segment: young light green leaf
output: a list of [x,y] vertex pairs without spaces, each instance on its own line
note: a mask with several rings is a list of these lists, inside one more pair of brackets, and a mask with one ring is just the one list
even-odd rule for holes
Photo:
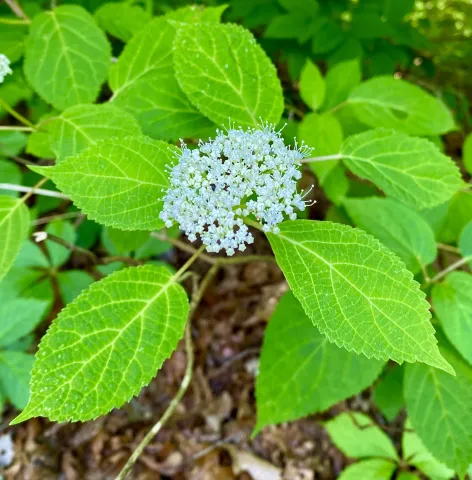
[[374,391],[374,399],[375,403],[387,420],[392,421],[395,419],[404,404],[403,395],[403,367],[397,366],[398,367],[391,368],[380,380],[376,385]]
[[337,64],[330,68],[327,73],[325,78],[326,86],[326,93],[325,102],[323,105],[323,110],[328,110],[339,105],[346,100],[351,90],[361,82],[361,72],[359,60],[357,57]]
[[[313,148],[313,156],[322,156],[335,154],[339,153],[343,140],[343,133],[341,125],[335,116],[329,113],[320,114],[314,113],[308,113],[299,124],[298,139],[305,142],[309,146]],[[315,162],[309,163],[310,168],[314,171],[321,185],[323,186],[328,175],[331,171],[341,160],[328,160],[330,161]]]
[[429,208],[443,203],[451,198],[464,184],[461,178],[459,170],[452,160],[440,152],[434,144],[425,139],[411,137],[402,133],[387,129],[375,129],[349,137],[342,146],[341,151],[346,166],[355,174],[374,183],[386,193],[418,209]]
[[443,134],[455,128],[453,116],[446,106],[438,99],[429,94],[419,87],[402,80],[398,80],[388,76],[379,76],[364,82],[352,90],[348,98],[349,103],[354,106],[356,114],[360,120],[370,127],[381,127],[392,128],[408,134],[422,136]]
[[7,351],[0,351],[0,390],[4,392],[16,408],[23,409],[27,404],[30,392],[29,389],[29,383],[31,371],[34,359],[32,355],[17,351]]
[[122,110],[111,104],[102,104],[100,105],[77,105],[66,110],[52,121],[49,128],[51,147],[57,157],[56,163],[59,163],[68,157],[75,155],[88,147],[108,138],[141,135],[141,129],[135,118],[129,113]]
[[472,174],[472,133],[470,133],[466,138],[463,145],[462,152],[463,163],[465,168],[468,172]]
[[25,55],[24,71],[29,82],[40,96],[60,110],[82,103],[92,103],[97,97],[101,86],[107,76],[111,53],[109,45],[104,34],[95,23],[92,16],[80,6],[74,5],[64,5],[40,14],[35,17],[32,22]]
[[45,416],[54,421],[84,421],[93,419],[123,405],[149,383],[163,363],[173,351],[182,336],[188,313],[188,299],[184,289],[177,283],[166,268],[148,265],[119,271],[93,284],[63,310],[58,316],[41,341],[32,373],[30,402],[23,413],[12,422],[17,423],[38,416]]
[[2,298],[0,306],[0,349],[6,347],[31,332],[42,319],[47,307],[47,303],[36,299],[18,298]]
[[413,210],[392,199],[376,197],[357,199],[345,199],[344,205],[349,215],[357,227],[361,228],[374,236],[395,253],[404,261],[408,269],[417,274],[422,267],[430,264],[435,260],[437,253],[436,243],[433,231],[426,221],[417,213]]
[[82,270],[68,270],[59,272],[57,276],[57,282],[62,299],[65,305],[66,305],[73,301],[80,293],[91,285],[95,280],[86,272]]
[[228,120],[242,126],[256,126],[262,122],[279,123],[283,109],[283,98],[281,85],[275,67],[249,31],[235,24],[199,23],[187,25],[178,31],[174,47],[174,67],[179,84],[190,100],[204,115],[217,124],[228,124]]
[[120,2],[103,3],[95,12],[94,16],[99,26],[110,35],[123,41],[128,42],[132,38],[135,33],[140,32],[151,19],[150,14],[141,7],[136,5]]
[[337,480],[390,480],[396,468],[395,463],[381,459],[370,459],[356,463],[349,466],[343,470]]
[[105,225],[125,230],[150,230],[162,228],[164,224],[159,217],[162,206],[163,191],[169,184],[165,169],[173,160],[173,151],[169,144],[142,136],[137,137],[115,138],[100,142],[53,167],[30,167],[35,171],[51,178],[60,190],[70,197],[74,202],[89,218]]
[[402,445],[403,457],[409,464],[414,466],[423,472],[429,478],[433,480],[447,480],[453,478],[455,475],[454,471],[448,468],[448,467],[436,460],[426,448],[420,438],[415,432],[409,431],[412,427],[408,419],[405,423],[405,430],[402,437]]
[[366,415],[356,412],[351,412],[351,414],[346,413],[342,413],[331,420],[325,423],[325,427],[334,443],[346,456],[352,458],[383,457],[397,460],[398,456],[394,446],[389,437]]
[[472,290],[472,275],[464,272],[453,272],[448,275],[443,283],[435,285],[432,292],[432,299],[434,310],[440,321],[443,329],[449,340],[464,358],[472,365],[472,298],[471,294]]
[[[338,402],[359,392],[370,385],[379,374],[384,362],[368,359],[363,356],[342,349],[331,343],[315,327],[291,292],[281,299],[265,333],[256,386],[257,412],[258,421],[254,432],[260,431],[265,425],[275,424],[292,420],[327,409]],[[338,381],[342,376],[343,382]]]
[[430,320],[429,305],[411,274],[400,260],[377,240],[361,230],[344,225],[328,222],[298,220],[282,222],[279,234],[267,234],[277,260],[293,292],[312,321],[329,340],[349,350],[382,360],[392,359],[398,362],[424,362],[453,374],[452,368],[440,355]]
[[166,11],[165,18],[169,20],[173,20],[186,23],[205,22],[220,22],[223,14],[230,5],[226,4],[215,6],[208,6],[192,4],[174,10]]
[[30,218],[29,211],[22,200],[7,196],[0,196],[0,280],[4,277],[12,265],[21,248],[23,242],[26,238],[28,233]]
[[300,96],[307,106],[313,110],[318,110],[324,101],[325,95],[325,81],[317,65],[308,59],[305,64],[302,70],[299,85]]
[[456,372],[456,376],[452,376],[426,365],[417,364],[406,366],[404,384],[404,393],[409,418],[413,427],[425,446],[436,459],[453,469],[461,476],[472,462],[472,368],[447,344],[447,340],[441,338],[441,353],[452,366]]
[[135,116],[142,128],[144,133],[154,138],[169,140],[192,137],[202,138],[214,133],[215,126],[192,105],[179,86],[175,76],[172,59],[172,52],[177,27],[164,17],[158,17],[152,21],[128,43],[119,58],[117,63],[110,68],[109,83],[114,93],[112,99],[113,104],[130,112]]

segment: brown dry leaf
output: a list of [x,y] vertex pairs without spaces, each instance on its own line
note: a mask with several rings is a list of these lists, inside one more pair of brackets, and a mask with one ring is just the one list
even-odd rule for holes
[[282,480],[282,473],[281,469],[276,467],[268,462],[254,455],[231,446],[227,446],[226,449],[230,454],[233,461],[233,471],[237,474],[244,472],[248,472],[254,480]]

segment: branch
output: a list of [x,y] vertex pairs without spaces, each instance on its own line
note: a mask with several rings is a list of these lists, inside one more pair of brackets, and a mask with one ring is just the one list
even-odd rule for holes
[[0,183],[0,190],[4,190],[22,192],[27,192],[32,194],[58,198],[62,199],[69,200],[69,197],[59,192],[51,190],[42,189],[35,187],[30,187],[19,185],[4,183]]
[[300,163],[308,163],[319,162],[342,159],[342,155],[340,154],[332,154],[334,155],[329,155],[314,157],[302,159],[301,158]]
[[449,273],[465,265],[472,260],[472,255],[471,255],[464,257],[449,266],[445,269],[440,272],[434,277],[431,279],[429,283],[434,283],[446,276]]
[[19,4],[14,0],[5,0],[5,2],[10,8],[15,15],[20,18],[25,20],[29,23],[31,23],[30,19],[29,18],[24,12]]

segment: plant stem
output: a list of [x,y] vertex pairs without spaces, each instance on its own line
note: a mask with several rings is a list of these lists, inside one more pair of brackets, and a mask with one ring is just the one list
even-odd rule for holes
[[[29,130],[23,130],[26,131],[35,131],[36,127],[27,119],[20,114],[15,110],[6,102],[2,99],[0,97],[0,107],[4,108],[7,112],[29,128]],[[1,129],[14,129],[14,127],[5,127]],[[16,131],[17,130],[21,129],[18,127],[16,127]]]
[[67,213],[51,215],[51,216],[42,217],[32,221],[31,225],[35,226],[39,225],[46,224],[53,221],[74,218],[79,217],[84,215],[83,213],[79,212],[67,212]]
[[198,258],[201,254],[205,248],[205,245],[202,245],[199,249],[194,252],[193,254],[176,273],[172,276],[172,281],[178,281],[180,278],[187,270]]
[[333,107],[325,113],[333,113],[347,105],[349,103],[348,100],[346,100]]
[[438,243],[437,244],[437,248],[442,250],[457,254],[460,254],[460,250],[456,247],[451,246],[446,244]]
[[23,203],[27,201],[30,197],[38,191],[38,189],[48,181],[48,178],[44,177],[39,181],[32,187],[26,187],[24,188],[28,188],[27,193],[22,197],[21,198],[21,202]]
[[14,0],[5,0],[5,2],[10,8],[15,15],[20,18],[25,20],[29,23],[31,23],[30,19],[29,18],[24,12],[19,4]]
[[329,155],[314,157],[302,159],[301,158],[300,163],[306,163],[319,162],[342,159],[342,155],[340,154],[332,154],[334,155]]
[[0,24],[20,25],[25,25],[31,23],[29,20],[23,19],[14,19],[10,18],[0,17]]
[[159,432],[174,412],[185,394],[190,384],[193,372],[194,358],[194,354],[191,335],[191,320],[209,284],[216,274],[220,266],[216,262],[207,273],[196,291],[192,296],[189,313],[189,317],[185,331],[185,344],[187,356],[187,364],[184,376],[176,396],[172,400],[162,416],[158,421],[146,435],[136,448],[115,480],[124,480],[144,450]]
[[0,126],[0,131],[17,131],[32,132],[33,130],[33,129],[29,127],[13,126],[2,126],[4,125]]
[[445,269],[440,272],[434,277],[431,279],[429,283],[434,283],[446,276],[449,273],[465,265],[472,260],[472,255],[471,255],[464,257],[449,266]]
[[78,246],[63,239],[53,234],[47,233],[47,236],[45,240],[50,240],[58,244],[63,246],[71,251],[75,251],[76,252],[84,255],[90,258],[94,264],[100,263],[100,259],[91,251]]
[[22,192],[30,192],[33,194],[63,199],[68,200],[69,198],[65,195],[59,192],[51,190],[42,189],[35,187],[30,187],[19,185],[4,183],[0,183],[0,190],[4,190]]

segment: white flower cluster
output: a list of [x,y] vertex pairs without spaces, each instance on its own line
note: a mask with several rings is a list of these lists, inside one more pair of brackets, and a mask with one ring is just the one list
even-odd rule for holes
[[307,206],[301,195],[297,191],[297,180],[301,177],[299,160],[311,151],[303,143],[299,148],[291,149],[285,145],[280,133],[268,124],[258,129],[252,128],[246,130],[230,128],[226,133],[218,131],[216,138],[191,150],[182,143],[179,161],[171,170],[170,179],[171,184],[164,198],[164,207],[160,217],[169,228],[176,221],[191,241],[195,241],[198,234],[209,252],[226,251],[227,255],[233,255],[236,249],[243,250],[255,240],[242,219],[252,213],[262,225],[263,231],[278,233],[278,225],[287,215],[291,220],[296,218],[295,208],[302,210]]
[[11,74],[13,73],[10,67],[9,68],[10,62],[10,60],[4,54],[0,54],[0,83],[2,83],[7,74]]

